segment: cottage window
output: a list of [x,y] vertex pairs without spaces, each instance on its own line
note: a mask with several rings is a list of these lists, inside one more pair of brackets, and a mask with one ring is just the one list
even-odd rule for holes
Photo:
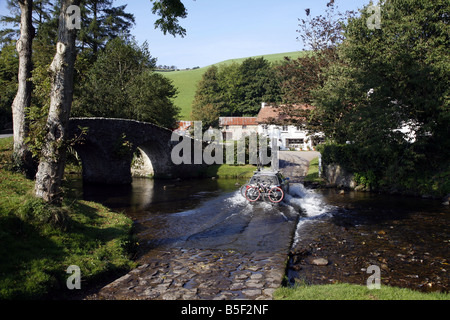
[[283,132],[287,132],[288,130],[288,126],[284,126],[286,125],[282,126],[282,130]]
[[286,139],[287,141],[286,140],[287,147],[292,148],[302,148],[302,147],[304,143],[304,139]]

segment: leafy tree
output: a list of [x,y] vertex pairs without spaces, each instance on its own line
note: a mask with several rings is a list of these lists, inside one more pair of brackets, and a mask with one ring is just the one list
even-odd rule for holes
[[239,106],[239,113],[242,115],[246,115],[250,116],[255,115],[259,112],[261,106],[261,102],[267,101],[277,103],[280,99],[280,92],[278,84],[276,80],[276,74],[270,63],[262,57],[260,58],[249,58],[243,61],[240,67],[240,77],[241,81],[240,84],[242,92],[242,100]]
[[[396,0],[387,0],[381,3],[382,23],[381,29],[369,29],[366,22],[371,13],[363,9],[361,17],[351,19],[345,29],[345,39],[338,49],[340,60],[329,66],[324,84],[313,92],[318,106],[316,117],[322,122],[323,132],[337,143],[352,142],[359,147],[360,153],[367,155],[366,169],[374,174],[379,179],[387,176],[393,184],[397,178],[406,179],[423,171],[416,169],[427,167],[436,169],[448,165],[450,145],[449,139],[450,133],[449,85],[450,55],[448,1]],[[415,136],[415,140],[408,140],[408,134],[399,130],[407,126]]]
[[[391,0],[385,2],[382,7],[382,14],[383,27],[379,30],[369,30],[366,25],[369,14],[364,12],[360,18],[352,19],[346,29],[346,41],[340,48],[341,63],[335,65],[330,69],[325,89],[318,91],[319,103],[330,107],[324,108],[322,115],[334,107],[341,112],[350,125],[354,125],[358,133],[346,137],[352,140],[376,134],[381,128],[385,128],[383,135],[387,136],[387,132],[399,128],[405,123],[414,123],[417,128],[417,135],[420,140],[428,140],[441,134],[444,123],[448,109],[449,60],[448,17],[444,11],[449,8],[445,1]],[[375,125],[369,126],[365,122],[374,117],[379,118]],[[337,98],[331,103],[329,96]],[[371,127],[373,132],[368,132]]]
[[78,97],[74,103],[73,116],[90,116],[114,118],[124,118],[152,122],[159,125],[171,128],[174,126],[178,110],[170,99],[175,96],[176,90],[166,78],[152,72],[155,65],[156,59],[152,58],[145,43],[141,48],[132,40],[119,37],[109,41],[104,51],[100,53],[97,60],[87,74],[85,83],[78,92]]
[[240,64],[234,63],[223,66],[219,69],[215,67],[209,70],[200,84],[196,93],[196,96],[193,108],[196,114],[202,115],[196,109],[200,110],[199,105],[203,106],[210,104],[209,108],[214,107],[216,113],[222,116],[253,116],[257,114],[263,101],[276,102],[280,100],[280,90],[275,69],[268,61],[263,58],[248,58]]
[[223,104],[222,105],[219,112],[221,116],[239,116],[241,113],[239,109],[239,106],[243,98],[242,93],[243,89],[241,85],[242,80],[241,77],[241,73],[240,64],[234,63],[228,65],[222,66],[219,71],[218,76],[219,85],[221,94],[220,98]]
[[183,3],[179,0],[149,0],[153,2],[152,13],[160,16],[160,18],[156,20],[155,25],[155,29],[158,28],[162,30],[165,36],[168,33],[174,36],[179,35],[183,38],[186,34],[186,29],[180,26],[178,19],[181,18],[183,19],[187,17],[187,11]]
[[[20,28],[21,15],[20,2],[13,0],[6,0],[6,5],[9,11],[10,11],[10,15],[1,15],[0,20],[3,24],[10,25],[6,28],[0,30],[0,42],[4,43],[13,40],[17,40],[20,36]],[[34,28],[34,33],[39,34],[42,26],[48,22],[52,17],[52,11],[53,5],[51,0],[33,0],[32,7],[31,21]]]
[[342,43],[345,38],[344,33],[343,35],[345,21],[357,13],[353,10],[342,13],[338,11],[338,7],[333,0],[326,4],[325,14],[323,15],[315,16],[311,15],[311,9],[305,9],[306,17],[299,20],[299,28],[297,31],[299,34],[298,40],[302,41],[306,50],[311,50],[315,52],[322,51],[328,49],[334,49],[338,44]]
[[211,126],[217,128],[219,123],[218,122],[222,103],[221,100],[221,90],[218,77],[218,68],[215,66],[211,66],[203,75],[201,80],[198,84],[197,89],[192,107],[192,119],[195,121],[202,121],[203,125],[203,130],[206,131]]
[[[50,67],[52,74],[52,85],[50,97],[50,106],[47,120],[45,137],[42,149],[38,171],[36,175],[35,192],[36,196],[43,199],[47,202],[54,202],[58,203],[61,197],[60,190],[61,183],[63,176],[66,157],[67,131],[67,126],[72,106],[74,69],[76,57],[76,49],[75,45],[77,30],[70,30],[66,24],[66,10],[71,5],[80,5],[80,0],[62,0],[61,3],[58,30],[58,40],[57,51]],[[162,19],[159,23],[164,32],[170,31],[176,34],[181,31],[176,18],[183,14],[186,15],[186,11],[180,1],[163,1],[156,1],[155,4],[163,4],[158,8],[154,6],[154,11],[158,12]]]
[[120,106],[128,104],[128,98],[126,93],[131,80],[136,74],[140,74],[144,70],[153,67],[154,59],[151,59],[148,51],[142,50],[137,46],[135,42],[131,42],[123,38],[115,38],[109,42],[104,51],[100,53],[97,60],[88,72],[86,76],[87,80],[79,91],[79,95],[74,104],[73,115],[78,116],[82,115],[87,116],[106,116],[120,118],[123,114],[123,108]]
[[108,41],[120,35],[129,34],[131,28],[135,22],[134,15],[125,12],[126,5],[115,7],[113,7],[113,0],[84,0],[81,5],[82,18],[81,29],[77,40],[81,43],[81,48],[89,47],[95,55],[98,51],[104,47]]
[[[95,55],[101,49],[102,49],[109,40],[120,35],[129,34],[131,28],[135,22],[134,15],[126,12],[126,5],[118,6],[113,6],[113,0],[83,0],[80,4],[82,22],[77,41],[82,50],[91,49]],[[36,38],[52,44],[56,44],[57,36],[56,32],[58,28],[58,18],[60,13],[60,9],[58,1],[52,0],[34,0],[33,7],[32,23],[36,31]],[[0,21],[11,26],[0,31],[0,38],[3,42],[9,39],[15,39],[19,36],[20,12],[18,2],[13,0],[7,0],[7,6],[10,12],[9,16],[1,16]]]
[[[294,123],[298,125],[306,125],[307,130],[320,131],[324,118],[322,113],[320,117],[310,117],[314,113],[314,109],[307,109],[297,108],[292,105],[305,104],[310,105],[314,104],[315,97],[313,93],[317,89],[322,88],[327,78],[325,72],[329,66],[335,63],[339,60],[337,49],[338,45],[344,40],[343,30],[346,19],[355,15],[355,11],[347,11],[344,13],[340,13],[333,0],[327,4],[325,15],[311,16],[311,9],[306,9],[306,17],[299,20],[299,35],[298,39],[302,41],[307,52],[302,56],[296,59],[285,58],[285,61],[281,65],[277,67],[277,71],[281,79],[280,84],[284,106],[280,107],[282,113],[286,115],[284,122]],[[326,114],[331,121],[340,115],[331,114]],[[304,118],[309,120],[305,123]]]
[[6,124],[12,122],[12,115],[11,106],[15,96],[17,92],[17,72],[19,63],[18,56],[16,51],[15,44],[12,42],[3,46],[0,52],[0,86],[2,89],[0,92],[0,129],[1,131]]
[[132,79],[128,93],[130,101],[130,105],[128,118],[153,123],[171,129],[176,127],[180,109],[175,106],[172,99],[176,96],[177,91],[170,80],[159,74],[146,70]]

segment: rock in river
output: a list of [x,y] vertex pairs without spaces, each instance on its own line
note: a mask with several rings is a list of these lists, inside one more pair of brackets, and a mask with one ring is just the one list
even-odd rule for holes
[[321,258],[313,258],[315,259],[311,259],[310,262],[311,264],[319,266],[324,266],[328,265],[329,261],[327,259]]
[[442,204],[445,205],[449,205],[450,203],[450,194],[449,194],[443,198],[443,200]]

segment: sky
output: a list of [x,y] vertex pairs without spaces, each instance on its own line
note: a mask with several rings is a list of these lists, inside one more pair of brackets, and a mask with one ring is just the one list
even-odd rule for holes
[[[188,14],[187,19],[181,19],[179,24],[187,30],[187,34],[183,39],[179,36],[165,35],[158,29],[154,30],[154,23],[158,16],[151,14],[151,5],[150,0],[136,0],[132,1],[116,0],[114,5],[128,4],[127,11],[135,15],[136,25],[131,31],[139,43],[148,42],[151,55],[158,59],[157,65],[174,65],[179,68],[196,67],[202,67],[226,60],[261,55],[298,51],[303,49],[302,43],[297,40],[298,18],[306,18],[305,9],[310,8],[312,17],[323,13],[329,0],[186,0],[182,1],[187,8]],[[339,11],[355,10],[368,4],[370,0],[336,0]]]
[[[151,5],[150,0],[136,0],[132,1],[118,0],[114,4],[128,4],[127,11],[135,15],[136,24],[132,31],[139,43],[148,42],[151,54],[158,59],[157,65],[174,65],[180,69],[196,67],[204,67],[225,60],[277,53],[300,51],[304,48],[302,43],[297,40],[298,18],[306,18],[305,9],[310,8],[313,16],[323,13],[329,0],[194,0],[183,0],[188,12],[188,18],[180,20],[181,26],[187,30],[187,34],[183,39],[179,36],[165,35],[158,29],[154,30],[154,23],[157,17],[151,13]],[[369,0],[336,0],[339,11],[354,10],[362,7],[370,2]]]
[[[114,0],[114,6],[127,4],[127,12],[134,14],[136,23],[131,32],[135,37],[139,44],[148,42],[151,55],[158,59],[157,64],[175,66],[180,69],[206,66],[226,60],[261,55],[299,51],[303,49],[302,43],[297,40],[298,18],[306,18],[305,9],[311,9],[311,15],[315,16],[323,13],[329,0],[182,0],[188,12],[187,18],[179,20],[181,25],[187,30],[187,35],[183,38],[179,36],[175,37],[169,34],[165,35],[158,29],[154,29],[154,23],[158,17],[151,12],[152,5],[150,0]],[[368,4],[371,0],[336,0],[339,11],[355,10]],[[6,0],[0,0],[0,15],[6,13]]]

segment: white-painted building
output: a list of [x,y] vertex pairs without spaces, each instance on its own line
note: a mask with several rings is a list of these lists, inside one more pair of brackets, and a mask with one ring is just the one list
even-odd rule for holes
[[301,127],[289,125],[290,126],[264,125],[260,125],[257,132],[271,138],[277,138],[280,150],[313,150],[315,146],[307,131],[303,130]]
[[[269,106],[264,103],[257,117],[258,129],[258,134],[263,134],[271,138],[276,137],[281,150],[314,150],[317,142],[324,138],[322,134],[312,135],[300,125],[281,125],[276,123],[281,123],[288,118],[283,112],[283,109],[279,107]],[[310,110],[314,107],[307,105],[297,105],[290,107],[294,109],[306,110]]]
[[257,117],[219,117],[219,127],[222,133],[224,141],[235,141],[239,140],[244,136],[249,136],[253,133],[258,132],[258,125],[256,122]]
[[[278,140],[278,144],[281,150],[314,150],[316,143],[324,138],[322,134],[310,135],[309,132],[300,126],[288,125],[279,125],[273,123],[281,122],[286,117],[282,115],[281,109],[277,107],[269,106],[264,103],[257,117],[223,117],[219,118],[219,126],[225,141],[238,140],[244,135],[251,135],[251,133],[256,133],[264,135],[270,138],[274,137]],[[299,105],[294,108],[311,109],[311,106],[303,105]]]

